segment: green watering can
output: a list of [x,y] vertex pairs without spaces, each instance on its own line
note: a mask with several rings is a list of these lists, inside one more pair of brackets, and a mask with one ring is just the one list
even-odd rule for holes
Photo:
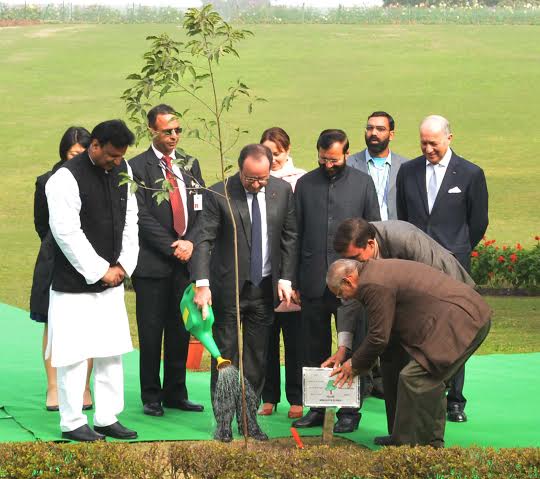
[[186,289],[180,303],[180,308],[183,320],[186,330],[199,340],[217,361],[217,369],[231,365],[231,361],[227,359],[222,358],[219,350],[213,338],[212,331],[212,326],[214,322],[214,317],[212,307],[208,305],[208,313],[205,320],[203,320],[201,311],[193,301],[196,288],[194,284],[190,284]]

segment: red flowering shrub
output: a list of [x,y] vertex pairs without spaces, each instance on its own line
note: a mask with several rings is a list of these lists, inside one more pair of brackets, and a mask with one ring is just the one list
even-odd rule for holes
[[519,242],[514,246],[503,245],[501,249],[494,245],[495,240],[484,239],[471,254],[471,274],[477,285],[492,287],[509,287],[531,289],[540,288],[540,236],[534,236],[536,243],[531,249],[524,249]]

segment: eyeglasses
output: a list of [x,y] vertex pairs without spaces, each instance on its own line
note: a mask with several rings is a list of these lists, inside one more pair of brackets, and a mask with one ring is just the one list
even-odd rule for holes
[[344,160],[345,156],[343,156],[343,158],[336,159],[328,158],[324,158],[318,157],[318,162],[321,164],[326,164],[335,165],[343,160]]
[[170,136],[174,133],[173,132],[177,134],[175,135],[179,135],[183,131],[182,127],[175,127],[177,128],[172,128],[159,130],[155,130],[159,133],[161,133],[165,135],[166,136]]
[[375,130],[378,132],[383,133],[389,130],[387,128],[383,126],[379,126],[367,125],[365,128],[366,131],[370,132],[374,130]]
[[242,175],[245,181],[250,184],[257,182],[261,185],[263,185],[267,184],[269,180],[269,176],[263,177],[253,177],[247,176],[242,173]]

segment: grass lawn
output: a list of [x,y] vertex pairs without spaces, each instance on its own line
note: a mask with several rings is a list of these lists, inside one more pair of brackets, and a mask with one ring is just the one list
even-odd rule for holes
[[[362,127],[369,112],[383,108],[395,116],[397,128],[393,149],[404,156],[415,157],[419,153],[417,126],[424,115],[437,112],[446,116],[453,122],[455,151],[483,167],[489,184],[491,224],[487,234],[502,243],[519,241],[529,247],[540,223],[540,194],[536,185],[540,170],[536,156],[540,143],[535,124],[540,95],[535,79],[540,77],[540,30],[535,26],[317,25],[254,25],[255,36],[239,47],[241,58],[224,64],[223,81],[243,78],[259,95],[268,99],[244,125],[251,130],[244,142],[257,142],[263,129],[279,124],[290,133],[296,165],[309,169],[315,167],[315,140],[323,128],[340,127],[350,133],[352,153],[364,148]],[[0,301],[27,309],[33,267],[38,247],[32,216],[34,179],[57,162],[59,138],[68,125],[79,124],[90,129],[101,120],[125,116],[120,94],[128,85],[124,77],[140,69],[146,36],[164,31],[180,37],[182,31],[170,25],[43,25],[0,29],[0,89],[1,101],[0,130],[2,150],[0,157]],[[495,311],[495,326],[482,352],[539,351],[539,299],[489,299]],[[182,146],[201,159],[205,178],[209,184],[216,178],[217,164],[212,152],[194,140],[184,140]],[[184,99],[170,100],[179,110],[190,104]],[[143,144],[127,153],[129,157],[148,146]],[[244,112],[236,112],[231,120],[240,119]]]

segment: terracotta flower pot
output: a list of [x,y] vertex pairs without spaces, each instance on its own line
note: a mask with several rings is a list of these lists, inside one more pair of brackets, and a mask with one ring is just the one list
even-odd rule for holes
[[204,351],[204,347],[200,341],[191,337],[189,344],[188,353],[186,363],[186,368],[189,370],[199,370],[201,365],[202,356]]

